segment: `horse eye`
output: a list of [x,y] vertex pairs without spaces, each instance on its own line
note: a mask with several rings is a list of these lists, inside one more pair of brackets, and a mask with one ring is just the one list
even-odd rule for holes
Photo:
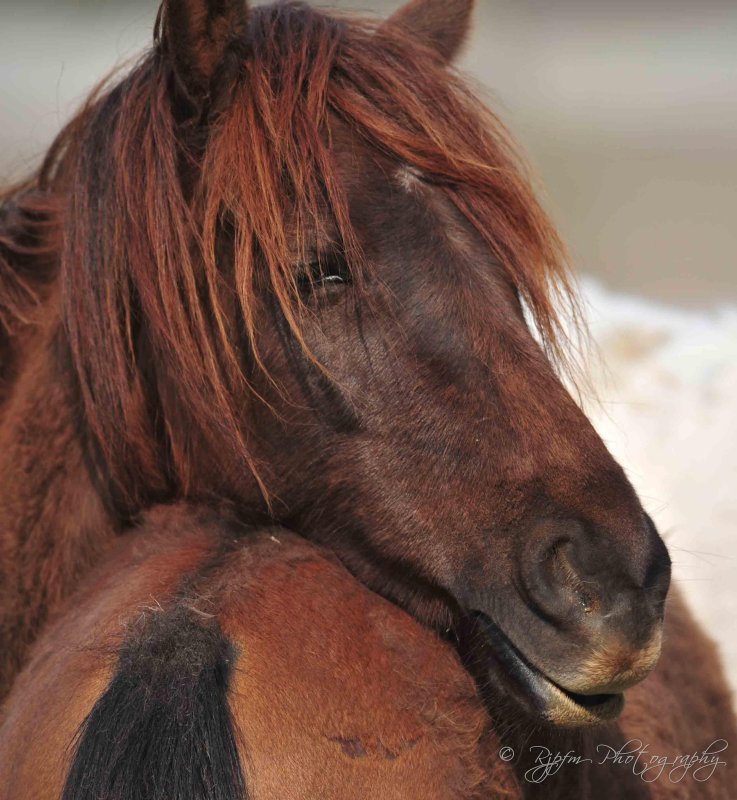
[[350,270],[344,260],[338,257],[329,256],[321,258],[315,258],[299,267],[297,281],[300,291],[307,293],[320,289],[326,289],[343,286],[351,283]]

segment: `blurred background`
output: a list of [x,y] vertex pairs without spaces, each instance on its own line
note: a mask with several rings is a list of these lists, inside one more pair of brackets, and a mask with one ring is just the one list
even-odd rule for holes
[[[588,306],[591,327],[601,357],[590,366],[598,400],[587,407],[608,444],[624,465],[669,544],[674,562],[674,580],[687,593],[698,616],[718,640],[737,688],[737,224],[737,3],[730,0],[477,0],[476,24],[462,63],[529,155],[544,188],[543,197],[570,248]],[[72,111],[102,76],[149,45],[157,3],[153,0],[0,0],[0,183],[20,177],[33,166]],[[385,15],[400,4],[383,0],[337,0],[331,5]]]

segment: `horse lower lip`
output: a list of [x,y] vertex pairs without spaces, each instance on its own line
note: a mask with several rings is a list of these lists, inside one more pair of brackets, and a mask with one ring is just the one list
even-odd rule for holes
[[615,718],[621,711],[623,704],[623,694],[583,695],[569,691],[554,682],[537,668],[530,664],[506,635],[489,617],[481,612],[474,612],[474,616],[491,643],[505,678],[512,682],[518,694],[522,694],[527,706],[538,715],[559,726],[570,727],[597,724]]

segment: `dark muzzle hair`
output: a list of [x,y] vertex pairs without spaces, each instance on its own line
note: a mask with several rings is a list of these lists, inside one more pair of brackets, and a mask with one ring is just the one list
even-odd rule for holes
[[228,680],[235,657],[233,649],[216,624],[192,619],[192,613],[177,607],[170,611],[151,614],[138,624],[121,647],[116,674],[80,728],[62,800],[248,800],[236,742],[236,733],[227,700]]

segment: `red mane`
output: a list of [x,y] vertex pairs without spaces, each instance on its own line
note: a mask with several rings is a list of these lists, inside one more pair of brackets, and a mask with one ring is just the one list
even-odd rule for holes
[[[250,391],[243,369],[243,331],[256,361],[253,313],[254,284],[265,276],[298,342],[302,310],[285,225],[289,214],[300,229],[325,214],[325,197],[349,259],[361,262],[325,133],[333,116],[344,121],[368,143],[402,164],[418,169],[439,185],[482,235],[523,297],[551,353],[562,352],[558,299],[571,297],[563,247],[550,221],[538,203],[523,166],[502,124],[432,52],[395,27],[329,16],[301,4],[280,4],[251,10],[244,60],[233,66],[227,91],[206,124],[186,120],[172,97],[173,71],[160,41],[120,83],[96,93],[58,139],[37,176],[19,192],[6,193],[5,203],[22,205],[26,231],[36,236],[30,250],[53,259],[60,280],[61,316],[89,430],[122,496],[135,506],[150,496],[191,493],[193,439],[214,453],[233,452],[233,462],[260,474],[249,453],[245,410]],[[20,235],[7,225],[0,233],[0,324],[9,329],[36,300],[38,277],[18,268]],[[222,229],[232,233],[232,252],[223,255]]]

